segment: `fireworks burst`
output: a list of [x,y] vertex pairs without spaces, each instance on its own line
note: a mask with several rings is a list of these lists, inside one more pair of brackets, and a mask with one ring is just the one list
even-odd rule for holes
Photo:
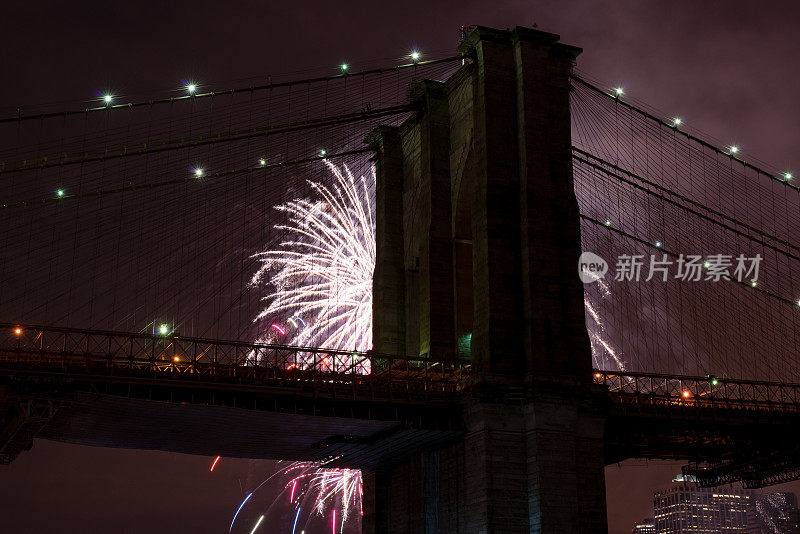
[[357,179],[347,166],[340,167],[325,161],[335,180],[330,187],[320,182],[308,180],[309,186],[319,198],[294,200],[275,207],[287,216],[287,224],[275,226],[285,237],[276,249],[258,254],[262,265],[251,281],[252,285],[266,284],[270,289],[264,300],[269,303],[256,320],[286,316],[284,324],[274,324],[260,341],[275,342],[277,334],[292,336],[292,344],[334,349],[366,351],[372,347],[372,279],[375,262],[375,228],[371,201],[375,180],[374,169],[367,175]]
[[308,462],[292,462],[264,480],[242,500],[232,519],[229,532],[233,532],[240,515],[246,507],[252,508],[259,499],[259,490],[275,486],[267,485],[271,481],[276,480],[281,481],[279,493],[271,502],[262,514],[259,510],[260,515],[253,529],[253,533],[274,507],[287,500],[294,509],[286,529],[293,534],[305,531],[310,525],[315,524],[315,517],[330,519],[333,532],[343,532],[347,523],[355,514],[362,515],[363,484],[361,471],[349,469],[330,469],[320,468],[317,464]]

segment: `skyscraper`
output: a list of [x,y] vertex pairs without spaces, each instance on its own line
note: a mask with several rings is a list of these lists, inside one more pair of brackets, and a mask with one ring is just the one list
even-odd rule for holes
[[729,534],[747,534],[748,522],[748,510],[750,506],[750,497],[755,494],[752,490],[717,488],[700,488],[691,483],[677,480],[674,485],[662,490],[656,491],[654,497],[655,534],[683,534],[687,533],[706,534],[716,534],[722,532]]

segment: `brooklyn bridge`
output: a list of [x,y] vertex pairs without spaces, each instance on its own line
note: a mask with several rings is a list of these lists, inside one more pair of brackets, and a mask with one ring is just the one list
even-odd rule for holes
[[[364,471],[364,533],[606,532],[604,467],[631,458],[683,460],[684,474],[709,487],[737,481],[752,489],[800,478],[800,360],[800,264],[798,195],[791,174],[751,160],[738,149],[689,133],[679,117],[668,117],[579,71],[581,49],[560,42],[560,36],[528,28],[505,30],[478,27],[467,30],[453,56],[431,59],[412,53],[404,64],[359,69],[343,64],[335,74],[304,79],[267,79],[263,84],[212,92],[190,83],[182,96],[132,103],[104,94],[94,107],[0,119],[4,150],[0,167],[2,235],[0,273],[0,463],[11,463],[38,439],[106,447],[160,450],[211,456],[297,460]],[[366,203],[375,243],[357,232],[329,234],[339,247],[349,240],[366,241],[374,264],[365,336],[344,335],[355,326],[354,298],[323,274],[279,273],[265,247],[307,248],[312,268],[327,252],[289,234],[290,227],[309,237],[313,231],[284,208],[342,185],[375,176],[354,201]],[[333,319],[324,323],[310,293],[296,293],[310,280],[334,285]],[[578,262],[584,251],[605,262],[608,270],[587,279]],[[675,273],[699,257],[694,279]],[[337,205],[309,207],[328,219]],[[741,273],[736,259],[755,260]]]

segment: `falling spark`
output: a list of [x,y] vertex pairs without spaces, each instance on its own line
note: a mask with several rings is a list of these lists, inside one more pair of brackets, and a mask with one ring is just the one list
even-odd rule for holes
[[362,471],[344,468],[322,468],[318,464],[310,462],[292,462],[280,473],[291,478],[284,487],[291,488],[291,501],[297,494],[299,499],[310,499],[314,502],[312,508],[318,515],[326,515],[327,510],[340,509],[342,522],[346,522],[354,508],[361,510],[363,491]]
[[263,520],[264,519],[264,515],[261,515],[260,517],[253,528],[250,534],[254,534]]
[[361,501],[362,484],[363,484],[361,471],[350,469],[329,469],[321,468],[315,465],[306,464],[305,472],[307,473],[307,491],[315,497],[315,508],[319,514],[323,514],[329,506],[341,505],[342,521],[347,521],[354,506],[360,509]]
[[212,464],[210,468],[210,472],[213,472],[216,466],[220,459],[220,456],[216,456],[216,457]]

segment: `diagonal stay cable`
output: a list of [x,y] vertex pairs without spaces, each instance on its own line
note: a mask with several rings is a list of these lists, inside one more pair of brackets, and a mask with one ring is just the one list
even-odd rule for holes
[[316,156],[278,163],[267,163],[260,165],[203,175],[202,178],[192,177],[187,177],[109,189],[93,191],[71,195],[45,198],[40,200],[16,202],[18,203],[0,205],[0,209],[8,209],[40,206],[73,200],[97,197],[135,191],[150,190],[167,186],[203,182],[218,178],[235,176],[260,171],[265,169],[295,165],[328,159],[373,152],[373,148],[362,148],[353,150],[320,156]]
[[[683,254],[662,247],[656,247],[653,243],[617,228],[609,227],[603,222],[581,213],[580,218],[605,229],[627,238],[638,243],[673,257],[677,257]],[[729,281],[747,289],[751,291],[756,291],[781,302],[791,305],[796,308],[798,307],[798,301],[783,297],[757,286],[753,286],[745,281],[741,281],[730,279]]]
[[740,230],[716,220],[665,196],[657,194],[643,186],[616,174],[618,172],[683,201],[742,227],[767,239],[799,252],[800,248],[790,242],[756,228],[744,222],[729,216],[721,212],[666,188],[617,166],[580,149],[573,147],[573,151],[601,163],[595,163],[579,156],[573,155],[574,159],[599,171],[658,198],[739,235],[799,261],[800,256],[788,252],[763,240],[755,238]]
[[793,185],[769,172],[757,166],[747,162],[731,154],[704,140],[684,131],[654,115],[610,94],[593,84],[573,74],[570,79],[578,82],[590,89],[610,99],[632,111],[640,114],[646,118],[656,122],[660,125],[671,129],[690,140],[695,142],[721,155],[723,155],[740,164],[774,180],[796,191],[800,192],[800,186]]
[[119,104],[89,108],[20,116],[0,118],[0,124],[63,117],[88,113],[122,109],[126,109],[172,103],[182,101],[229,95],[303,85],[340,79],[347,79],[361,76],[391,72],[463,60],[465,56],[460,55],[387,67],[383,67],[354,72],[282,82],[197,94],[131,103]]
[[[173,140],[157,141],[131,146],[124,146],[77,154],[68,154],[49,156],[9,163],[0,163],[0,173],[22,172],[54,167],[115,159],[131,156],[139,156],[148,154],[230,142],[343,124],[401,114],[413,111],[417,107],[410,105],[399,105],[373,110],[355,112],[333,116],[248,129],[223,132],[212,135]],[[6,168],[7,164],[14,167]]]

